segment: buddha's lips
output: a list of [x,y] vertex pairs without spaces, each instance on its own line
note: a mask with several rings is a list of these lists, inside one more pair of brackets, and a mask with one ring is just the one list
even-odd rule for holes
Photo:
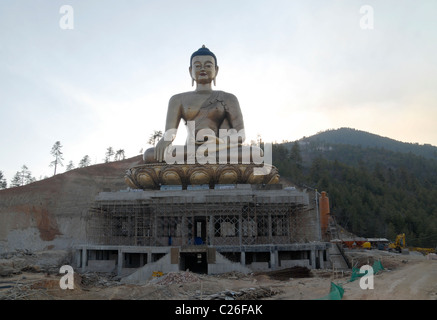
[[199,74],[202,76],[206,76],[207,74],[208,73],[203,73],[205,72]]

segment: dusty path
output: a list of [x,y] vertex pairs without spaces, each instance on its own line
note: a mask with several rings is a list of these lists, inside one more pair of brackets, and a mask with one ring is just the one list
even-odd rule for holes
[[364,300],[437,300],[437,260],[423,260],[421,261],[409,261],[404,265],[392,271],[385,271],[380,274],[374,276],[374,289],[362,290],[359,285],[359,280],[343,285],[345,289],[344,300],[355,300],[359,299]]

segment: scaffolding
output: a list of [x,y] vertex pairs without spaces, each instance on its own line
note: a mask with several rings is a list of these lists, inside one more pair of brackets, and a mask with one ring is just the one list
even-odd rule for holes
[[181,246],[206,244],[212,246],[236,246],[276,244],[303,243],[316,240],[318,233],[314,208],[310,206],[302,195],[276,196],[266,196],[250,194],[245,196],[213,195],[206,195],[202,202],[195,197],[179,196],[153,197],[149,199],[125,200],[112,200],[96,201],[89,211],[87,226],[87,233],[88,243],[100,245],[157,246]]

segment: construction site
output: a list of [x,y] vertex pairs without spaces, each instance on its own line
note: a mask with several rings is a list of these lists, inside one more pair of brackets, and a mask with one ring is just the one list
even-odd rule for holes
[[[115,163],[103,164],[76,170],[25,186],[1,191],[0,264],[0,299],[71,300],[81,299],[208,300],[270,299],[279,300],[318,300],[328,294],[333,283],[340,284],[344,290],[343,299],[437,299],[437,273],[435,254],[408,250],[403,237],[392,243],[385,239],[367,239],[352,235],[335,223],[335,215],[330,212],[328,193],[311,190],[303,190],[279,184],[265,185],[216,185],[214,189],[203,186],[191,186],[185,190],[167,186],[159,190],[135,190],[123,188],[122,170],[135,164],[139,159],[135,158]],[[375,274],[375,290],[362,290],[357,281],[350,281],[360,267],[379,262],[385,270]],[[64,290],[60,286],[60,268],[65,264],[74,268],[74,290]],[[397,244],[403,247],[398,251]]]
[[88,270],[112,272],[116,271],[117,275],[124,276],[130,274],[127,278],[136,283],[143,282],[151,276],[154,271],[168,272],[189,270],[194,272],[206,274],[217,274],[235,271],[241,272],[266,271],[299,266],[315,269],[321,269],[332,266],[329,254],[330,243],[323,241],[320,227],[320,215],[316,199],[310,199],[309,193],[290,188],[284,188],[280,185],[217,185],[215,189],[197,186],[187,190],[171,190],[148,191],[104,192],[99,194],[89,212],[87,223],[87,243],[76,247],[76,266],[84,272]]

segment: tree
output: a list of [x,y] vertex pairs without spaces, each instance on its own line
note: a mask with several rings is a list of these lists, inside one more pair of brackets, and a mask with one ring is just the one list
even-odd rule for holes
[[22,182],[21,186],[22,185],[28,184],[33,182],[37,180],[33,177],[32,178],[31,172],[26,165],[23,165],[22,168],[21,174]]
[[22,186],[33,182],[37,180],[33,177],[32,176],[30,171],[26,165],[23,165],[20,172],[18,170],[14,177],[11,181],[11,187]]
[[107,150],[106,154],[105,154],[106,156],[104,160],[106,164],[107,163],[110,162],[111,158],[114,154],[113,148],[112,147],[108,147]]
[[5,179],[2,171],[0,171],[0,189],[5,189],[7,188],[7,184],[6,179]]
[[21,186],[21,176],[19,171],[18,170],[11,181],[11,187],[16,187]]
[[290,157],[293,162],[299,167],[302,165],[302,158],[299,143],[298,141],[295,141],[291,149],[290,153]]
[[83,159],[82,157],[82,160],[80,160],[78,167],[81,168],[85,167],[90,165],[91,161],[90,157],[87,155],[85,155]]
[[75,168],[73,163],[74,162],[70,161],[67,166],[66,169],[66,171],[69,171]]
[[122,149],[118,150],[115,154],[115,161],[122,160],[126,159],[125,158],[124,150]]
[[54,166],[54,175],[56,175],[57,166],[58,164],[62,166],[63,166],[62,162],[63,158],[62,156],[63,154],[61,151],[62,146],[60,143],[60,141],[56,141],[52,148],[51,153],[55,158],[55,160],[51,162],[50,166]]
[[162,131],[159,131],[155,130],[150,136],[148,142],[148,144],[155,146],[157,141],[161,138],[163,134],[162,135]]

